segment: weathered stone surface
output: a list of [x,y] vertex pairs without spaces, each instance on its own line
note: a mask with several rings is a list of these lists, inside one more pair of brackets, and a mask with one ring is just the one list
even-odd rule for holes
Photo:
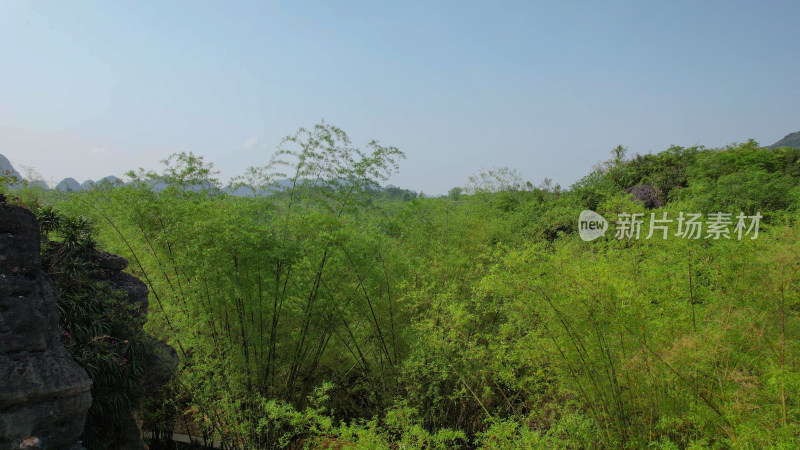
[[[136,313],[140,318],[147,318],[149,290],[146,284],[137,278],[121,271],[128,267],[128,262],[125,258],[105,252],[99,252],[97,256],[97,262],[100,269],[96,279],[106,281],[115,289],[126,293],[125,301],[135,307]],[[141,380],[140,391],[142,396],[152,394],[168,382],[172,375],[178,369],[179,359],[176,350],[168,345],[151,337],[154,351],[145,362],[145,372]],[[138,413],[134,414],[123,428],[117,431],[115,436],[109,436],[113,441],[113,447],[123,450],[143,449],[141,422]]]
[[[25,208],[9,204],[0,195],[0,450],[26,448],[59,449],[66,448],[81,450],[80,440],[87,412],[91,405],[91,380],[72,358],[62,344],[58,326],[57,293],[52,281],[41,267],[39,227],[34,215]],[[144,282],[122,271],[129,265],[127,259],[105,252],[98,252],[96,259],[99,269],[97,279],[109,282],[113,288],[127,293],[125,300],[135,308],[139,317],[146,317],[149,291]],[[156,351],[146,361],[141,387],[142,395],[153,393],[167,382],[177,368],[179,361],[176,350],[162,342],[152,339]],[[121,435],[115,437],[115,447],[125,449],[143,448],[139,418],[134,415]]]
[[176,350],[172,347],[161,341],[151,338],[154,346],[154,353],[147,359],[144,378],[144,391],[148,394],[152,394],[168,382],[172,375],[178,368],[180,360]]
[[59,318],[56,292],[50,277],[41,269],[39,229],[34,215],[24,208],[0,202],[0,449],[15,449],[23,447],[60,449],[73,447],[81,436],[86,415],[91,403],[91,382],[88,376],[71,357],[62,345],[58,325]]
[[146,284],[137,278],[123,272],[118,272],[107,274],[105,279],[110,283],[113,288],[127,293],[127,303],[137,308],[140,316],[146,317],[148,310],[148,302],[149,290]]
[[24,208],[6,203],[0,203],[0,274],[11,275],[34,275],[41,270],[40,245],[38,224],[33,214]]
[[653,186],[644,184],[633,186],[625,190],[625,192],[632,195],[634,199],[644,204],[645,207],[649,209],[661,207],[662,203],[659,199],[659,190]]
[[128,260],[123,257],[110,253],[103,251],[99,251],[97,258],[97,262],[100,268],[106,270],[119,272],[125,269],[129,265]]

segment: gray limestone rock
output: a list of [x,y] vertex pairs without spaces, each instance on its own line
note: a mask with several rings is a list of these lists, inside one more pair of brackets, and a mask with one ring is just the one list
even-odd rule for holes
[[77,443],[82,433],[86,415],[91,403],[91,382],[87,374],[71,357],[62,344],[58,326],[59,317],[56,292],[50,277],[41,269],[39,228],[34,215],[23,207],[0,202],[0,449],[35,448],[51,449],[70,448]]

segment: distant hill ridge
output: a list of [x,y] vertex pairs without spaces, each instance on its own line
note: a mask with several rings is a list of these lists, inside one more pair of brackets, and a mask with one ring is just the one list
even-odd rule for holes
[[7,173],[18,178],[21,178],[21,176],[15,169],[7,158],[0,153],[0,173],[4,174]]
[[[100,183],[107,183],[115,185],[123,182],[120,179],[112,175],[104,178],[98,181],[88,180],[81,183],[70,177],[64,179],[57,184],[54,188],[55,190],[69,192],[76,192],[88,189]],[[800,130],[789,134],[766,148],[774,149],[782,147],[796,148],[800,149]],[[20,173],[15,169],[11,163],[4,155],[0,154],[0,174],[7,173],[20,179],[24,179]],[[253,190],[247,186],[229,187],[223,188],[223,191],[235,196],[253,196]],[[51,189],[46,183],[40,180],[34,180],[31,184],[35,186],[39,186],[45,189]],[[401,189],[391,184],[384,187],[383,190],[390,191]],[[289,180],[279,180],[276,184],[283,187]],[[153,186],[157,190],[163,189],[165,186]]]
[[[111,175],[103,178],[97,181],[91,180],[87,180],[81,183],[71,177],[66,178],[57,183],[53,189],[57,191],[68,192],[77,192],[87,190],[101,184],[117,185],[121,184],[125,184],[124,181],[115,176]],[[253,197],[257,191],[262,191],[262,193],[268,193],[291,187],[292,181],[288,179],[281,180],[276,180],[272,186],[255,189],[249,186],[236,185],[223,187],[221,191],[230,195],[238,197]],[[392,195],[418,195],[415,191],[406,190],[390,184],[383,188],[379,185],[371,186],[372,190],[385,191]],[[21,180],[25,180],[15,169],[8,159],[0,154],[0,173],[6,171]],[[163,181],[153,181],[149,183],[152,190],[157,191],[165,189],[168,185]],[[29,185],[41,187],[49,191],[50,187],[42,180],[33,180]],[[305,183],[310,181],[300,181],[300,183]]]
[[768,147],[774,149],[774,148],[787,147],[796,148],[800,149],[800,131],[796,131],[798,132],[791,133],[787,135],[783,138]]
[[83,189],[81,185],[73,178],[66,178],[60,182],[55,186],[55,190],[65,191],[70,192],[75,192],[79,191]]
[[[85,190],[97,184],[107,182],[113,184],[121,183],[123,181],[116,176],[110,175],[98,181],[88,180],[82,183],[70,177],[64,179],[57,183],[53,189],[61,191],[74,192]],[[0,154],[0,174],[9,174],[21,180],[26,180],[13,166],[9,160],[4,155]],[[48,190],[52,188],[44,180],[28,180],[31,186],[37,186]]]

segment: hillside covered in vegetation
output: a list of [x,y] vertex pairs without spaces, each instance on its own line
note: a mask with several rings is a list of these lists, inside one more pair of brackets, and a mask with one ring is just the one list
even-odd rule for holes
[[[717,149],[672,147],[655,154],[630,156],[619,146],[608,160],[571,187],[526,183],[508,168],[485,171],[442,198],[395,195],[374,188],[393,174],[403,153],[375,142],[357,149],[340,129],[323,124],[288,138],[268,165],[251,168],[241,183],[258,188],[253,197],[234,197],[223,191],[211,164],[192,154],[174,155],[160,172],[133,172],[126,186],[102,186],[73,194],[27,189],[13,191],[21,203],[41,205],[67,217],[86,217],[98,247],[129,259],[129,272],[146,283],[151,293],[147,331],[176,349],[181,363],[170,385],[145,403],[145,429],[169,433],[176,421],[189,421],[209,441],[228,449],[297,448],[725,448],[793,447],[800,438],[800,215],[800,150],[786,147],[767,149],[752,141]],[[579,237],[578,218],[583,210],[592,210],[608,220],[609,229],[599,238],[588,242]],[[646,184],[662,207],[648,209],[625,190]],[[620,234],[618,221],[641,213],[641,234]],[[700,214],[704,228],[694,236],[677,232],[691,214]],[[716,213],[730,214],[726,233],[712,233],[708,223]],[[651,232],[656,219],[668,220],[669,230]],[[149,187],[160,181],[169,187],[156,193]]]
[[800,131],[792,133],[787,135],[783,138],[778,141],[769,148],[772,148],[788,147],[793,148],[800,148]]

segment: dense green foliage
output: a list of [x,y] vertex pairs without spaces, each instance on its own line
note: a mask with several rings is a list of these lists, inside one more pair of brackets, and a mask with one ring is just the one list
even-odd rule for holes
[[58,305],[64,345],[92,380],[92,403],[84,429],[83,442],[89,449],[102,449],[114,446],[138,405],[137,398],[141,396],[140,389],[146,359],[151,349],[150,341],[143,331],[143,320],[124,298],[128,293],[116,291],[98,275],[97,251],[90,224],[81,216],[66,216],[47,206],[39,207],[34,206],[43,237],[42,248],[43,266],[53,279],[59,295]]
[[[454,189],[444,199],[377,193],[371,188],[394,171],[398,150],[372,142],[365,152],[353,147],[342,131],[325,124],[288,138],[270,166],[249,170],[252,179],[276,180],[278,168],[288,169],[290,184],[254,192],[255,198],[230,197],[220,190],[211,166],[195,155],[177,155],[160,174],[139,172],[131,185],[54,198],[60,209],[92,215],[99,241],[109,250],[129,257],[132,271],[152,289],[148,330],[176,347],[183,362],[161,415],[185,415],[226,448],[277,448],[287,446],[381,448],[644,448],[793,448],[800,437],[800,300],[797,208],[800,203],[800,150],[760,148],[753,142],[716,149],[673,147],[661,153],[628,158],[619,146],[610,160],[566,191],[548,182],[537,188],[520,182],[515,172],[497,168],[474,177],[466,190]],[[615,239],[613,231],[590,243],[576,236],[578,213],[591,208],[610,219],[622,212],[645,212],[623,189],[642,183],[654,186],[665,206],[652,212],[676,217],[681,212],[763,213],[759,239]],[[156,193],[147,187],[159,181],[170,187]]]

